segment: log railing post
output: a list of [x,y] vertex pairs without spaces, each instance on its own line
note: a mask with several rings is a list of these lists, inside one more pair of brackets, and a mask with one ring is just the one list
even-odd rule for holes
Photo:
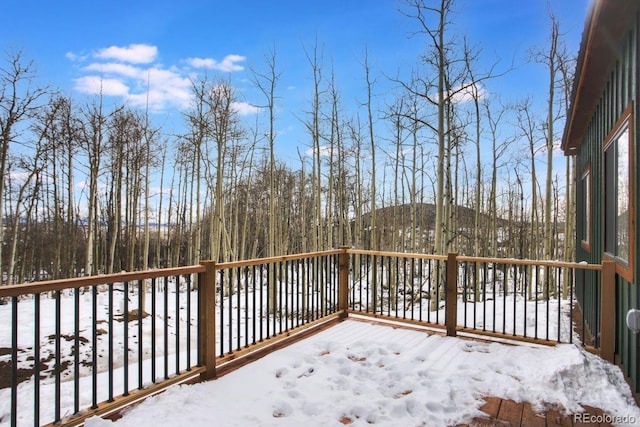
[[200,332],[199,364],[207,369],[200,376],[202,380],[207,380],[215,377],[216,373],[215,338],[216,322],[216,318],[215,314],[216,310],[216,265],[215,261],[204,261],[200,263],[206,268],[205,272],[199,274],[198,280],[200,296],[199,303],[199,334]]
[[445,323],[447,334],[447,336],[456,336],[457,318],[457,284],[458,270],[457,253],[449,253],[446,262],[446,285],[445,318]]
[[616,303],[615,299],[616,285],[616,271],[615,262],[608,260],[603,260],[602,265],[601,289],[600,314],[601,321],[600,330],[600,356],[605,360],[614,363],[615,344],[615,309]]
[[349,305],[349,280],[350,258],[348,251],[351,248],[347,246],[342,246],[338,249],[342,251],[339,255],[339,274],[338,278],[339,288],[339,309],[343,318],[347,316],[347,312]]

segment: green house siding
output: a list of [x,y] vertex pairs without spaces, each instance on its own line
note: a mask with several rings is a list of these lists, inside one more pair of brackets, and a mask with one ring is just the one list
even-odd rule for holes
[[[640,218],[638,214],[640,203],[640,182],[637,170],[640,165],[640,151],[638,142],[640,131],[640,94],[638,76],[640,69],[640,35],[639,31],[640,15],[636,15],[632,28],[624,37],[618,49],[617,57],[607,76],[607,81],[576,156],[577,174],[576,198],[577,208],[576,228],[578,232],[576,238],[576,252],[577,260],[592,263],[601,263],[604,247],[603,241],[604,193],[603,147],[605,140],[628,107],[633,105],[632,142],[632,180],[635,232],[635,246],[633,284],[618,276],[616,286],[616,358],[630,381],[636,393],[640,393],[640,341],[638,336],[631,333],[626,326],[626,312],[632,308],[640,308],[640,296],[638,290],[638,269],[640,265]],[[594,275],[586,273],[577,278],[577,286],[576,295],[583,309],[586,322],[592,331],[599,321],[595,302],[599,295],[599,286]],[[579,184],[583,174],[588,169],[591,181],[591,195],[582,194],[586,191],[584,186]],[[591,212],[589,237],[582,235],[586,219],[585,212]],[[580,209],[589,200],[589,209]],[[589,246],[583,245],[584,240],[588,242]]]

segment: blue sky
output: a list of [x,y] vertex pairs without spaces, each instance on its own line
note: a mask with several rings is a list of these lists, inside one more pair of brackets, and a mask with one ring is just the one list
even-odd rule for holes
[[[279,89],[279,145],[286,153],[292,145],[304,143],[303,127],[298,118],[311,97],[311,70],[303,49],[312,49],[316,39],[324,54],[325,71],[334,66],[338,87],[346,105],[355,105],[357,99],[363,100],[364,78],[361,64],[366,46],[373,72],[378,78],[377,91],[383,94],[388,83],[381,74],[407,73],[415,64],[423,48],[424,38],[408,36],[417,28],[415,22],[401,14],[402,0],[330,0],[316,1],[255,0],[109,1],[23,1],[6,2],[3,6],[4,23],[0,27],[0,47],[4,53],[22,49],[24,57],[35,61],[40,80],[74,97],[89,95],[102,84],[103,93],[132,105],[144,105],[147,98],[147,81],[151,90],[149,100],[156,114],[166,117],[179,117],[179,112],[189,101],[189,76],[199,72],[230,79],[242,97],[238,109],[249,116],[252,112],[251,103],[260,103],[250,88],[250,67],[265,69],[264,56],[275,48],[278,66],[282,73]],[[508,68],[513,57],[518,67],[503,78],[491,82],[488,91],[510,99],[532,95],[544,100],[546,71],[542,66],[523,62],[531,46],[545,46],[549,30],[548,3],[559,19],[570,51],[577,51],[589,0],[456,0],[453,30],[482,48],[485,66],[500,60],[499,67]]]

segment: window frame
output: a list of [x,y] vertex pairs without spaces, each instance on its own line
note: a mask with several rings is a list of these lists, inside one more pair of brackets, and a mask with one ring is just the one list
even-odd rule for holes
[[[633,126],[634,122],[633,105],[629,105],[625,110],[611,131],[605,139],[602,148],[602,216],[602,244],[603,258],[614,261],[616,266],[616,273],[630,283],[634,283],[635,269],[635,198],[634,193],[635,189],[633,177],[635,165],[633,148],[635,135]],[[617,145],[625,131],[628,131],[627,161],[628,177],[628,201],[629,206],[628,213],[628,259],[621,258],[617,253],[618,245],[617,233],[618,229],[618,222],[612,225],[607,220],[607,208],[612,209],[617,219],[618,203],[618,178],[619,174],[618,167],[618,150]],[[615,163],[614,170],[611,176],[615,178],[615,185],[613,190],[614,194],[608,198],[605,196],[608,184],[606,163],[607,159],[607,151],[612,148],[612,144],[616,144],[614,148],[614,159]],[[614,232],[614,254],[609,250],[611,241],[607,240],[609,236],[607,230]],[[611,199],[615,202],[613,207],[606,202]]]
[[580,183],[581,189],[581,205],[580,207],[582,216],[581,237],[580,235],[581,242],[581,246],[586,252],[591,253],[591,245],[592,239],[591,235],[592,227],[592,174],[591,162],[584,169],[581,175]]

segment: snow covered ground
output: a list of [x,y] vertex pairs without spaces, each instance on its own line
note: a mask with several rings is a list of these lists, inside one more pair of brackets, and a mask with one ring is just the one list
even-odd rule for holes
[[[568,413],[581,412],[581,405],[600,407],[609,414],[640,423],[640,412],[619,369],[575,345],[561,344],[555,347],[519,346],[479,342],[428,334],[424,332],[348,320],[314,336],[271,354],[217,380],[199,384],[174,386],[126,411],[124,417],[116,422],[116,426],[208,426],[212,424],[223,426],[325,426],[346,424],[356,426],[444,426],[467,422],[481,414],[482,398],[488,396],[531,402],[536,410],[560,406]],[[113,422],[94,417],[87,420],[87,427],[109,427]]]

